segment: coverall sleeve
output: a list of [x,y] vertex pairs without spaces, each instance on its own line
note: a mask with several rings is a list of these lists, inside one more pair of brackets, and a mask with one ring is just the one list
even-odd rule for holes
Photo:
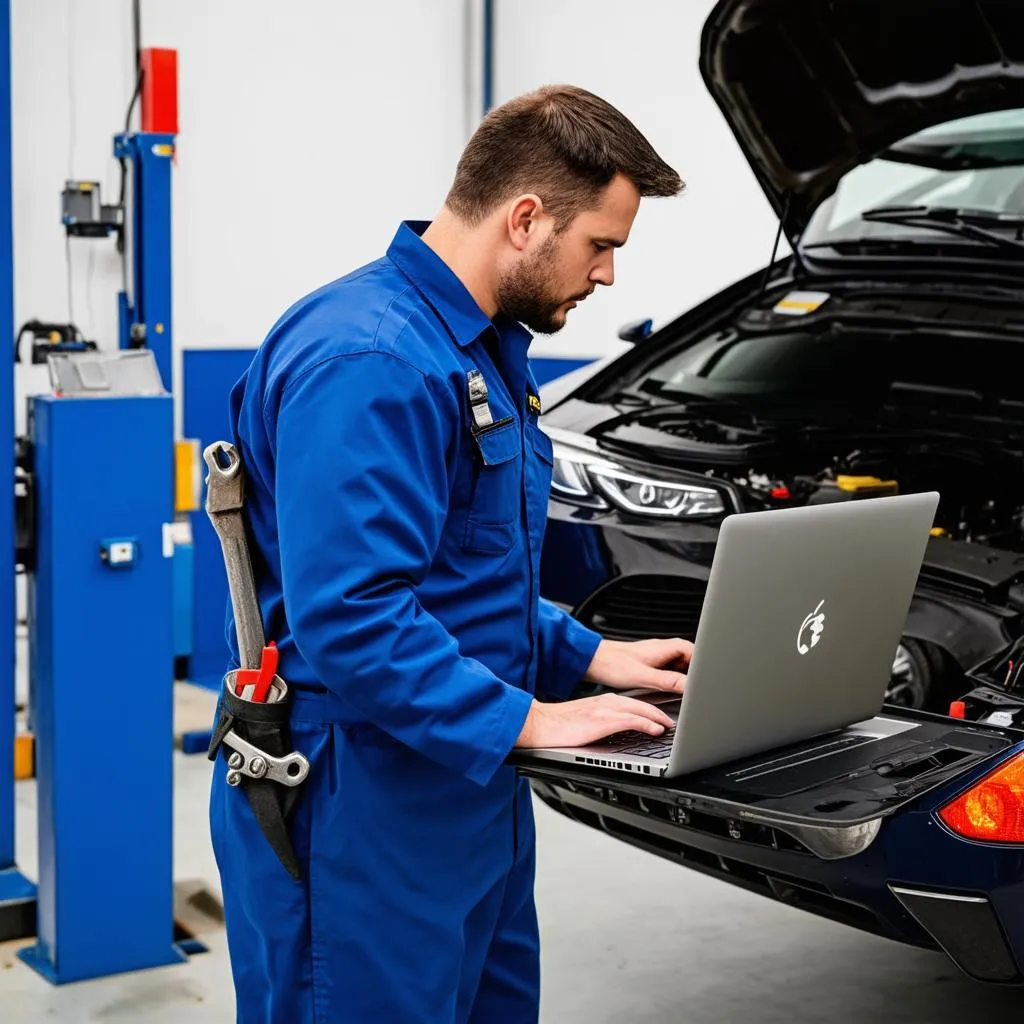
[[456,398],[396,355],[374,351],[332,357],[288,383],[276,413],[276,501],[285,612],[299,651],[323,684],[383,731],[427,757],[481,785],[488,782],[511,751],[525,721],[532,699],[529,693],[502,681],[478,661],[461,655],[455,638],[419,604],[415,591],[434,560],[448,511],[447,443],[460,414]]
[[538,694],[566,700],[582,679],[602,639],[600,634],[584,626],[561,608],[546,599],[541,598],[539,614],[539,658],[537,684]]

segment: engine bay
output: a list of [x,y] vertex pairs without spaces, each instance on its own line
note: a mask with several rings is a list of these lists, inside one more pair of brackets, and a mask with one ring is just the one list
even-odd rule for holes
[[854,448],[831,455],[823,464],[774,466],[762,460],[744,473],[722,473],[736,485],[749,509],[860,499],[882,495],[937,490],[940,500],[933,535],[1024,553],[1024,462],[1018,453],[952,448],[923,441],[898,448]]
[[633,380],[611,400],[619,415],[601,428],[602,440],[637,453],[656,447],[679,468],[730,481],[748,510],[935,490],[941,494],[934,535],[1024,553],[1024,338],[1016,335],[937,331],[900,323],[866,326],[825,319],[812,326],[780,330],[777,321],[753,330],[732,327],[703,336]]

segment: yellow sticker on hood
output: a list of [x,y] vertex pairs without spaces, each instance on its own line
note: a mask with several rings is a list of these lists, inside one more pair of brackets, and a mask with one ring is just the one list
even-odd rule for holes
[[780,314],[801,316],[815,311],[830,297],[829,293],[813,291],[794,291],[789,293],[775,305],[773,311]]

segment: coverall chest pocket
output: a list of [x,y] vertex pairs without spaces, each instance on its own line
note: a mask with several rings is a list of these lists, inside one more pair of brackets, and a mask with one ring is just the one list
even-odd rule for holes
[[544,485],[545,490],[549,487],[553,466],[553,445],[549,436],[533,423],[529,423],[526,431],[531,443],[532,448],[539,460],[539,468],[541,475],[546,477],[547,481]]
[[522,457],[521,436],[516,422],[511,418],[474,433],[471,454],[475,464],[473,490],[468,510],[462,546],[465,550],[494,554],[506,553],[515,545],[520,520]]

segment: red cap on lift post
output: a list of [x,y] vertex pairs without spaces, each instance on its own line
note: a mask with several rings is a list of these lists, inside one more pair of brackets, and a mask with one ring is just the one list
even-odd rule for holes
[[177,51],[172,49],[148,48],[141,51],[142,80],[141,103],[141,124],[143,132],[152,133],[178,134],[177,67]]

